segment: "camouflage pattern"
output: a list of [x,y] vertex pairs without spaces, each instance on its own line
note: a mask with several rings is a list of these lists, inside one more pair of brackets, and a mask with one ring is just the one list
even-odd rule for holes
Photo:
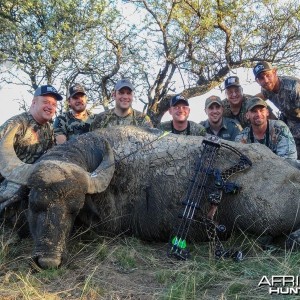
[[[293,159],[297,159],[297,152],[295,142],[290,130],[287,125],[283,122],[279,120],[269,120],[269,148],[276,154],[284,158]],[[250,127],[246,127],[236,138],[235,141],[247,144],[247,143],[251,143],[250,132]],[[267,141],[266,137],[262,140],[257,140],[254,135],[254,143],[260,143],[266,145],[266,141]]]
[[93,122],[95,118],[94,114],[88,111],[86,111],[86,117],[83,119],[78,119],[73,115],[72,111],[68,111],[68,112],[56,117],[53,124],[55,137],[56,136],[61,135],[65,135],[68,141],[77,135],[89,132],[91,123]]
[[[205,136],[206,134],[206,129],[200,124],[198,124],[192,121],[188,121],[189,123],[189,135],[196,136]],[[177,134],[188,135],[188,127],[184,130],[183,131],[179,131],[174,128],[172,128],[172,121],[167,121],[162,123],[157,127],[160,129],[166,131],[172,131],[172,133]]]
[[[235,120],[229,118],[223,117],[222,125],[221,128],[218,133],[217,136],[225,140],[227,140],[234,141],[236,136],[242,131],[242,128],[240,124]],[[205,121],[200,122],[201,126],[202,124],[206,130],[206,132],[210,134],[215,135],[215,134],[210,127],[210,125],[208,119]]]
[[54,145],[54,140],[53,129],[50,123],[47,123],[42,125],[38,124],[29,112],[25,112],[21,114],[13,117],[6,121],[0,128],[0,140],[4,134],[17,124],[20,124],[19,130],[17,131],[14,144],[15,150],[17,155],[23,162],[31,164],[35,162],[38,158],[50,148]]
[[91,131],[92,131],[99,128],[103,128],[115,126],[120,125],[132,125],[152,128],[153,126],[149,116],[138,111],[133,109],[131,109],[131,111],[127,116],[123,117],[118,116],[114,113],[114,109],[112,109],[106,112],[103,112],[97,115],[91,125],[90,130]]
[[224,109],[223,116],[228,118],[236,120],[242,127],[243,128],[244,128],[250,125],[250,123],[246,117],[247,110],[246,108],[247,104],[247,100],[251,98],[253,96],[248,95],[244,95],[242,101],[242,105],[240,110],[238,114],[236,115],[233,114],[230,108],[230,104],[228,99],[227,98],[222,100],[222,102]]
[[270,100],[285,116],[287,121],[287,124],[291,131],[297,146],[298,154],[298,159],[300,159],[300,79],[294,77],[286,76],[278,76],[280,81],[280,88],[278,93],[270,92],[262,88],[261,91],[265,98]]

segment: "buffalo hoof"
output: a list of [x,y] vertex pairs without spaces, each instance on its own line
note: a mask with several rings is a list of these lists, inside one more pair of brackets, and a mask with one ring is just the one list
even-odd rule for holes
[[37,257],[35,261],[37,261],[36,262],[40,268],[45,269],[58,268],[60,266],[61,262],[61,258],[59,257]]
[[290,234],[286,240],[285,244],[287,249],[294,250],[299,250],[300,248],[300,229],[299,229],[294,232]]

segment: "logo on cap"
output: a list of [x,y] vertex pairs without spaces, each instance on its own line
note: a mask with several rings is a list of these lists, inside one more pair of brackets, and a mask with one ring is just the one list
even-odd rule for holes
[[228,77],[225,81],[225,89],[231,86],[236,86],[240,87],[239,78],[236,76],[232,76]]

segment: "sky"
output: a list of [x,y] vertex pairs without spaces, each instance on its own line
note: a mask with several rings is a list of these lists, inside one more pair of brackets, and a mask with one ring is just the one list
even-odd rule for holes
[[[27,104],[30,105],[33,95],[27,92],[27,88],[11,84],[6,84],[1,87],[0,92],[0,100],[3,104],[5,101],[5,105],[2,105],[2,111],[0,115],[0,124],[2,124],[8,119],[13,116],[22,112],[19,108],[19,103],[23,98]],[[218,88],[216,88],[203,95],[189,99],[191,111],[188,119],[198,123],[206,119],[207,117],[204,111],[204,107],[205,99],[211,95],[215,95],[220,96],[223,100],[225,97],[225,92]],[[255,81],[251,69],[238,69],[236,72],[232,72],[228,75],[236,75],[240,78],[240,82],[243,88],[244,94],[254,95],[260,92],[260,87]],[[143,106],[142,103],[137,100],[133,102],[133,106],[135,109],[142,110]],[[162,120],[162,121],[166,121],[172,119],[167,111]],[[100,112],[102,110],[98,110],[93,112],[96,113]],[[175,92],[180,93],[180,89]],[[220,86],[223,88],[223,85]],[[273,107],[275,110],[277,109]]]

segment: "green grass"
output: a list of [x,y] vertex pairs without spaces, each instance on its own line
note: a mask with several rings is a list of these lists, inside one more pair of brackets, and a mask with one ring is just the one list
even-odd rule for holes
[[[1,245],[0,264],[0,299],[45,299],[49,300],[66,299],[81,299],[85,300],[102,299],[217,299],[227,300],[236,299],[254,300],[272,299],[265,287],[258,288],[258,284],[262,276],[281,275],[298,275],[300,271],[300,252],[288,252],[283,249],[275,251],[264,251],[258,246],[256,238],[243,233],[237,234],[225,243],[225,247],[234,247],[241,248],[246,255],[243,261],[238,263],[230,259],[223,259],[215,260],[209,252],[209,243],[192,244],[192,258],[186,261],[179,261],[167,257],[167,243],[147,243],[132,237],[120,237],[112,238],[102,237],[90,232],[73,237],[69,243],[69,254],[66,263],[59,269],[37,271],[31,267],[30,258],[32,247],[32,242],[30,238],[21,241],[13,234],[6,230],[2,230],[0,236]],[[275,297],[286,300],[298,298],[293,296]]]

